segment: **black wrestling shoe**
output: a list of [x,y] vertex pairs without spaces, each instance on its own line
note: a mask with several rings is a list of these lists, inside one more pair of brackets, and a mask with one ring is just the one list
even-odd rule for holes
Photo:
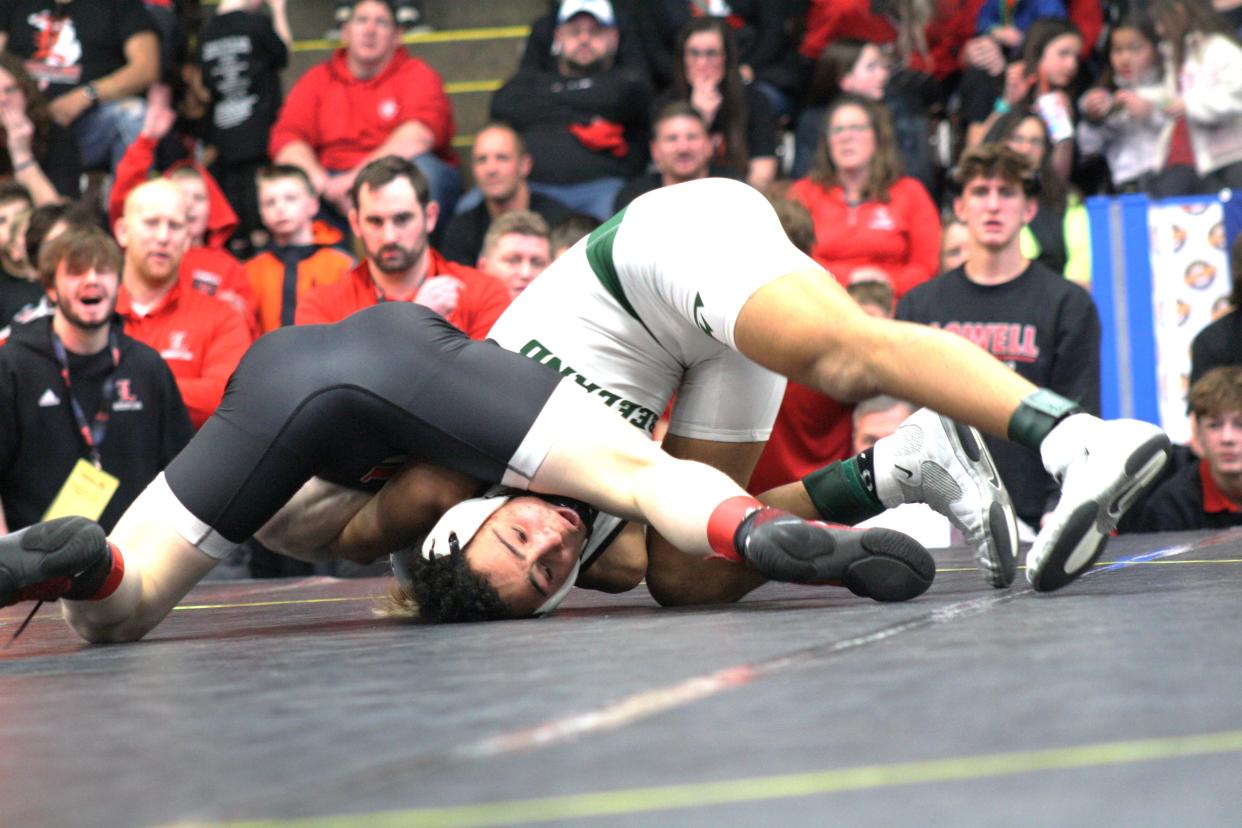
[[884,602],[905,601],[925,593],[935,578],[935,563],[928,551],[914,539],[894,530],[879,528],[861,530],[818,522],[806,521],[776,509],[761,509],[752,513],[738,526],[734,542],[747,562],[760,573],[773,580],[809,584],[830,584],[844,586],[857,595]]
[[[74,597],[80,585],[73,580],[78,576],[99,571],[105,576],[111,568],[112,554],[104,531],[98,524],[83,517],[65,517],[38,524],[0,538],[0,607],[28,600],[55,600],[64,596]],[[97,581],[92,577],[84,580]]]

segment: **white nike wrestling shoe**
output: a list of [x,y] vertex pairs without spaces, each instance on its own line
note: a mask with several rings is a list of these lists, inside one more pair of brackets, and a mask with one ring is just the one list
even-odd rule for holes
[[1045,438],[1040,448],[1045,468],[1055,477],[1062,487],[1061,501],[1045,522],[1026,558],[1026,577],[1037,591],[1051,591],[1061,588],[1090,569],[1103,550],[1109,535],[1145,487],[1154,480],[1166,462],[1170,451],[1170,439],[1158,426],[1138,420],[1104,421],[1090,414],[1076,414],[1060,422]]
[[978,431],[924,407],[908,417],[895,433],[878,441],[874,446],[873,463],[877,478],[877,495],[888,509],[903,503],[926,503],[935,511],[946,516],[963,535],[985,577],[993,587],[1008,587],[1014,580],[1018,538],[1016,519],[1011,500],[996,470],[990,454]]

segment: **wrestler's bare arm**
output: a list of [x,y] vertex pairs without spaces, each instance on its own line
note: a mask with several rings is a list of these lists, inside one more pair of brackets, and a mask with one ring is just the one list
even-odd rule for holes
[[409,545],[419,539],[453,505],[474,495],[481,484],[475,479],[443,467],[421,463],[410,463],[405,466],[374,496],[363,505],[335,539],[328,544],[328,551],[334,557],[365,563]]

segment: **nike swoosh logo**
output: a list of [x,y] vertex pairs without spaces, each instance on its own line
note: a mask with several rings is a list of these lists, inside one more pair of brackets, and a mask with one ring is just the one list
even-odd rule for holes
[[894,464],[894,467],[899,471],[905,474],[907,479],[912,479],[914,475],[912,470],[908,469],[897,464]]

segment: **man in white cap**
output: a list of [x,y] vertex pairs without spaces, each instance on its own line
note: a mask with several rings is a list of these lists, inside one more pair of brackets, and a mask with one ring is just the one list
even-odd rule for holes
[[645,76],[615,64],[618,42],[617,20],[609,0],[564,0],[559,7],[553,47],[558,59],[556,71],[524,67],[492,97],[491,118],[509,123],[521,134],[533,161],[528,186],[572,208],[605,220],[611,213],[615,196],[626,180],[641,173],[646,163],[645,140],[651,92]]

